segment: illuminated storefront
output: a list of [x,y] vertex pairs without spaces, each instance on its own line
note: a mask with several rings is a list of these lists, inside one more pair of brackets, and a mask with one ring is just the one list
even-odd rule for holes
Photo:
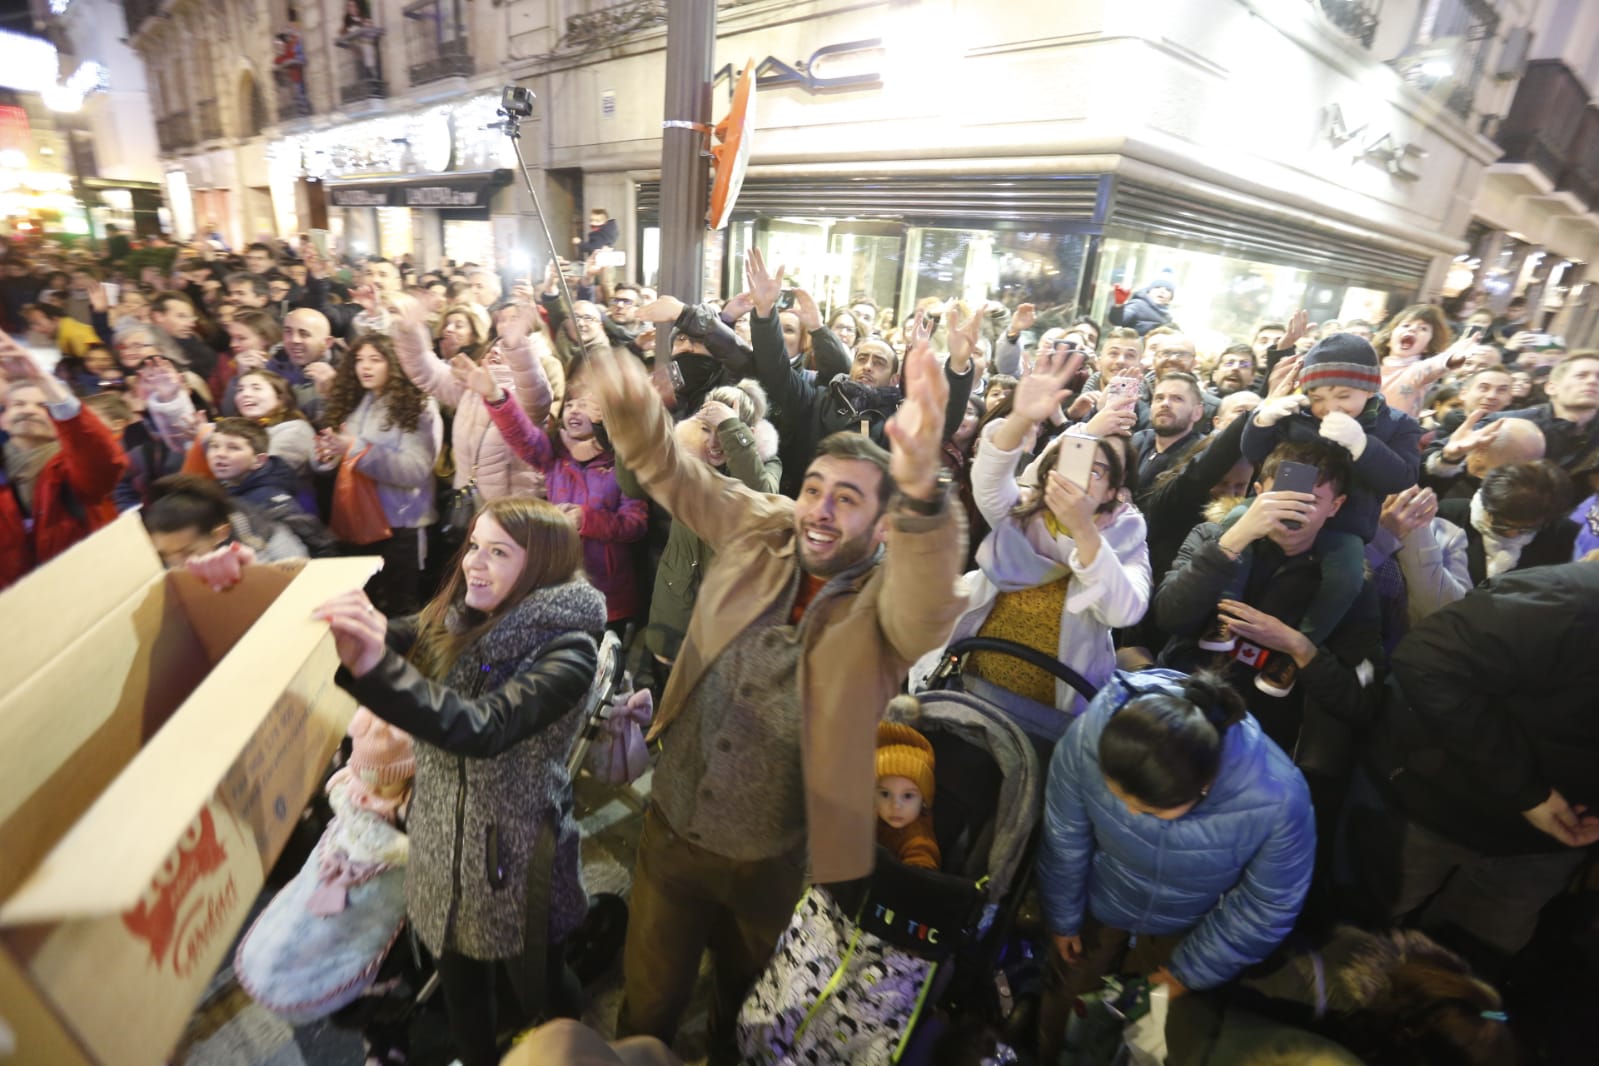
[[[1069,314],[1079,306],[1103,321],[1116,285],[1136,289],[1160,274],[1177,282],[1173,317],[1206,348],[1218,349],[1284,307],[1307,307],[1315,320],[1384,317],[1390,304],[1407,300],[1424,283],[1429,257],[1345,237],[1283,239],[1290,228],[1272,219],[1213,208],[1196,201],[1167,202],[1158,192],[1105,175],[1033,176],[1011,174],[927,181],[890,175],[852,182],[751,179],[725,236],[714,239],[713,254],[727,247],[726,267],[709,278],[710,293],[724,298],[743,287],[736,268],[748,247],[759,246],[769,263],[786,265],[791,280],[834,308],[864,294],[902,319],[925,299],[1001,300]],[[658,185],[641,183],[638,206],[641,273],[651,282],[658,263]]]
[[484,128],[494,120],[499,96],[486,95],[419,111],[381,116],[283,139],[268,147],[268,166],[280,231],[290,233],[308,228],[298,218],[296,195],[302,177],[316,178],[327,200],[329,227],[345,250],[358,254],[377,253],[393,259],[408,253],[429,264],[447,256],[458,261],[495,262],[510,252],[497,246],[495,216],[515,215],[514,193],[508,193],[516,158],[504,134]]

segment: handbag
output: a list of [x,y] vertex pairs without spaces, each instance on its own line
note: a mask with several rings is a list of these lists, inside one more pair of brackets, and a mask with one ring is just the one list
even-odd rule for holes
[[438,532],[448,545],[458,545],[464,541],[483,502],[474,479],[463,486],[446,490],[440,509],[441,518],[438,527]]
[[392,533],[374,481],[356,468],[358,461],[371,449],[370,445],[359,452],[348,453],[340,464],[334,487],[329,528],[340,540],[353,545],[367,545],[391,538]]
[[615,696],[610,709],[601,722],[601,730],[586,759],[586,767],[592,776],[606,785],[618,787],[630,784],[639,778],[648,767],[649,755],[642,729],[651,719],[653,712],[653,697],[646,687],[634,692]]

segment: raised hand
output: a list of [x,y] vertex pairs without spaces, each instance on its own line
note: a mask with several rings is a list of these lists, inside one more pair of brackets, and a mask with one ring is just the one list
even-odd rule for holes
[[722,318],[729,323],[735,322],[754,308],[754,299],[750,292],[746,291],[735,295],[725,302],[722,309]]
[[958,303],[952,302],[948,315],[948,335],[949,365],[952,372],[964,375],[977,349],[982,321],[981,311],[975,311],[963,321]]
[[797,288],[793,290],[794,300],[794,309],[800,321],[801,327],[807,332],[812,332],[821,328],[823,324],[820,311],[813,297],[804,289]]
[[1299,309],[1291,315],[1287,323],[1284,335],[1277,343],[1276,347],[1280,350],[1292,350],[1300,339],[1304,337],[1308,331],[1309,319],[1308,311],[1304,309]]
[[529,304],[516,304],[503,309],[499,313],[497,326],[499,341],[507,348],[518,348],[525,344],[532,329],[534,318],[537,312]]
[[1010,322],[1009,333],[1015,335],[1025,330],[1031,329],[1036,322],[1036,306],[1031,303],[1023,303],[1018,305]]
[[597,404],[606,420],[616,424],[632,417],[652,404],[660,404],[661,400],[642,364],[629,354],[618,357],[607,345],[597,345],[590,349],[584,380],[589,388],[589,396]]
[[497,404],[504,399],[504,390],[495,380],[488,366],[474,362],[471,358],[463,354],[457,354],[450,362],[451,373],[457,384],[476,393],[486,401]]
[[1500,420],[1481,425],[1488,412],[1480,408],[1469,414],[1446,442],[1441,452],[1441,458],[1444,462],[1455,464],[1462,462],[1469,454],[1485,447],[1494,441],[1505,424]]
[[1299,374],[1303,364],[1303,356],[1296,355],[1280,360],[1273,369],[1269,378],[1268,391],[1265,399],[1275,399],[1291,395],[1297,387]]
[[748,290],[753,301],[755,312],[763,318],[770,316],[781,294],[784,267],[780,265],[773,271],[768,271],[764,257],[759,249],[751,247],[746,257],[745,272]]
[[942,466],[942,437],[949,387],[943,371],[926,341],[931,325],[923,321],[925,316],[919,315],[911,331],[917,341],[905,354],[902,377],[906,397],[886,427],[891,446],[890,470],[900,492],[907,497],[924,501],[932,501],[937,491],[938,476]]
[[1069,393],[1066,385],[1081,366],[1084,356],[1081,352],[1052,352],[1040,356],[1030,372],[1021,378],[1012,396],[1012,415],[1033,424],[1041,423],[1059,410]]

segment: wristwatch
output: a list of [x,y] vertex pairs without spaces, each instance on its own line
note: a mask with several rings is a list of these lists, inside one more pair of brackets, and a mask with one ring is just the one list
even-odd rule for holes
[[935,493],[932,498],[924,500],[904,495],[901,496],[902,505],[913,514],[930,517],[938,515],[943,511],[949,492],[949,488],[953,481],[953,476],[946,468],[941,470],[935,482]]

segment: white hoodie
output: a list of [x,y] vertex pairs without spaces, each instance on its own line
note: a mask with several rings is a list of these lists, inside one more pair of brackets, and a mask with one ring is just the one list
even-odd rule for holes
[[[1021,523],[1010,515],[1021,499],[1021,489],[1014,474],[1022,449],[1002,451],[986,440],[973,461],[970,473],[974,499],[992,531],[978,553],[979,568],[962,577],[960,592],[967,598],[967,609],[957,622],[947,644],[975,635],[987,618],[1000,591],[1030,587],[1071,573],[1062,615],[1056,658],[1098,688],[1108,681],[1116,666],[1110,630],[1134,624],[1144,616],[1150,602],[1152,579],[1144,517],[1134,506],[1124,503],[1101,533],[1103,544],[1091,564],[1083,565],[1071,537],[1051,535],[1041,512]],[[1067,683],[1056,681],[1056,707],[1071,714],[1080,713],[1087,705]],[[913,688],[920,687],[942,657],[941,649],[920,659],[911,672]]]

